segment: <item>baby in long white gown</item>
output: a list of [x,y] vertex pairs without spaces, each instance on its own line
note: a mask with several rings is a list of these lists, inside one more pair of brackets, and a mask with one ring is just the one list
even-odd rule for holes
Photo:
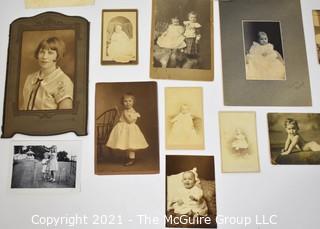
[[135,51],[134,40],[129,38],[127,34],[122,30],[122,26],[120,25],[115,25],[115,30],[111,36],[111,40],[107,50],[108,52],[108,56],[113,60],[117,62],[125,63],[135,59]]
[[200,181],[198,177],[197,168],[193,168],[192,170],[186,171],[179,174],[173,175],[167,178],[168,184],[167,188],[168,194],[168,203],[167,207],[170,212],[171,209],[175,213],[181,215],[187,215],[195,217],[200,216],[206,216],[208,213],[208,209],[206,201],[205,202],[203,191],[201,187]]
[[194,123],[194,118],[192,114],[190,112],[189,108],[187,104],[183,104],[180,109],[180,112],[175,117],[170,120],[170,123],[172,123],[171,131],[169,132],[168,139],[168,143],[173,145],[188,144],[196,144],[200,142],[200,138],[196,131]]
[[157,39],[157,43],[161,48],[176,49],[181,49],[185,47],[186,47],[186,43],[184,41],[185,37],[183,35],[185,30],[183,26],[181,24],[180,26],[179,19],[176,17],[175,17],[171,19],[171,23],[172,22],[168,27],[167,30],[161,34],[161,36]]
[[234,140],[233,138],[232,144],[232,148],[237,152],[243,152],[247,150],[249,146],[249,145],[246,138],[245,134],[243,133],[241,129],[237,128],[236,127],[235,133]]
[[285,80],[285,67],[283,59],[279,53],[275,50],[273,45],[268,42],[268,35],[264,32],[259,32],[258,35],[259,39],[259,43],[253,41],[253,45],[250,48],[249,52],[246,56],[246,80]]

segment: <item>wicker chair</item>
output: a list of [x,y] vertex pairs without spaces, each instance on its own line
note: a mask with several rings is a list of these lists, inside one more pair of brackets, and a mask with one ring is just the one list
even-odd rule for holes
[[100,154],[100,155],[104,152],[105,146],[110,134],[113,127],[116,121],[116,119],[118,115],[118,110],[117,108],[113,108],[108,110],[107,110],[101,114],[101,115],[96,118],[96,134],[97,146],[98,154]]

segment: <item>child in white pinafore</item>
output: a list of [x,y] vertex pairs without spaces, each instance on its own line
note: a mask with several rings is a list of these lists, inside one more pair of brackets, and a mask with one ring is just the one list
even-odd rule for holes
[[145,149],[149,146],[144,136],[139,127],[136,123],[137,119],[141,117],[139,113],[135,111],[133,107],[135,100],[134,94],[127,93],[122,96],[122,102],[124,109],[121,114],[118,122],[111,131],[110,136],[107,142],[106,146],[110,148],[115,149],[122,150],[127,152],[128,160],[125,164],[125,166],[129,166],[135,164],[135,152],[141,149]]

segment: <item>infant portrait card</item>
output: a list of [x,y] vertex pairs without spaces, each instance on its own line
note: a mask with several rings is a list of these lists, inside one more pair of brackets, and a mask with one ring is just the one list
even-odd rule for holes
[[275,165],[282,164],[320,164],[320,114],[316,113],[268,113],[268,119],[269,137],[270,149],[271,163]]
[[101,64],[105,65],[128,64],[138,64],[138,11],[135,9],[125,9],[121,10],[102,10],[102,25]]
[[11,176],[10,183],[10,190],[17,192],[27,192],[28,190],[34,192],[50,192],[79,191],[80,185],[80,173],[81,141],[13,141],[10,150],[12,157],[12,167],[10,167],[10,172]]
[[203,117],[204,119],[203,110],[203,93],[201,87],[169,87],[165,89],[165,109],[166,131],[166,149],[204,149],[204,134]]
[[281,31],[281,26],[280,22],[272,21],[242,21],[243,30],[243,34],[246,76],[247,80],[286,80],[285,62],[283,56],[282,40]]
[[150,77],[156,79],[194,80],[201,81],[212,81],[214,72],[213,33],[213,0],[153,0],[152,25],[151,43],[150,66]]
[[317,57],[320,64],[320,10],[313,10],[312,14],[313,16],[313,20],[315,33],[316,49]]
[[223,81],[223,93],[224,105],[229,106],[312,106],[312,102],[307,58],[300,0],[261,0],[257,1],[249,0],[233,0],[231,1],[219,1],[220,15],[221,45]]
[[156,82],[124,82],[120,83],[96,83],[95,112],[95,172],[98,175],[111,174],[142,174],[159,173],[159,150],[158,127],[157,98],[157,86]]
[[260,172],[259,160],[258,145],[257,140],[256,119],[255,112],[219,112],[221,150],[222,172]]
[[21,18],[14,21],[10,27],[10,34],[6,83],[5,98],[5,106],[3,130],[2,137],[12,137],[15,133],[19,133],[31,135],[50,135],[68,132],[74,132],[78,135],[86,135],[87,129],[87,108],[88,74],[88,52],[89,24],[86,19],[79,17],[72,17],[53,12],[48,12],[28,18]]
[[186,156],[166,155],[166,209],[165,213],[167,218],[166,223],[166,227],[191,228],[217,228],[216,219],[217,214],[215,189],[216,190],[214,156]]

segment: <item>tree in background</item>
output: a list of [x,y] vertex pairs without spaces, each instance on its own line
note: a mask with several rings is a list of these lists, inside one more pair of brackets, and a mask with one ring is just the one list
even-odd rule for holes
[[63,161],[68,162],[71,160],[67,157],[68,153],[65,151],[61,151],[57,153],[58,161]]

